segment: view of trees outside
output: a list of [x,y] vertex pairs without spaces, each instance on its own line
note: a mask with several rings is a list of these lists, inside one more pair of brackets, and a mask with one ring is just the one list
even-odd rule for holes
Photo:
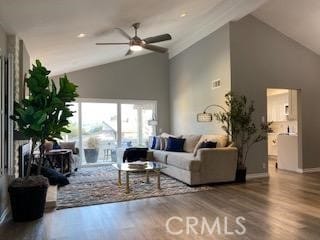
[[[148,105],[140,104],[121,104],[121,146],[117,145],[117,132],[118,110],[117,103],[83,102],[79,103],[72,103],[71,109],[75,112],[74,115],[70,120],[69,128],[72,132],[64,135],[64,141],[75,141],[77,146],[81,151],[83,165],[84,164],[116,162],[119,150],[129,147],[141,146],[147,146],[148,138],[152,135],[154,130],[153,127],[148,125],[148,121],[152,119],[154,106],[149,104]],[[86,149],[96,149],[97,154],[97,158],[95,162],[87,161],[89,156]],[[81,130],[82,146],[80,146],[79,117],[81,117]],[[81,104],[81,116],[79,116],[79,104]]]

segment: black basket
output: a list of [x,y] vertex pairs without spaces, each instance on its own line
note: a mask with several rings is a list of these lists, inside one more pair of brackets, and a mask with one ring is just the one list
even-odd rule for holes
[[9,187],[8,192],[9,190],[13,220],[18,222],[34,220],[43,217],[46,201],[46,197],[48,186],[43,186],[21,187]]

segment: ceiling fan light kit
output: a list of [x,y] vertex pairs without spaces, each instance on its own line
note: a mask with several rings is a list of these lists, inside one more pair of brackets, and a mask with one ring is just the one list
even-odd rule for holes
[[125,55],[127,56],[132,54],[133,52],[140,51],[143,49],[145,49],[156,52],[161,53],[165,53],[169,50],[166,48],[151,44],[152,43],[156,43],[164,41],[171,40],[172,38],[170,34],[164,34],[146,38],[142,39],[137,35],[137,31],[140,26],[140,23],[135,23],[131,26],[134,28],[135,34],[132,38],[130,35],[120,28],[115,28],[115,30],[119,31],[121,35],[122,35],[130,41],[127,43],[100,43],[96,43],[96,45],[129,45],[129,49]]

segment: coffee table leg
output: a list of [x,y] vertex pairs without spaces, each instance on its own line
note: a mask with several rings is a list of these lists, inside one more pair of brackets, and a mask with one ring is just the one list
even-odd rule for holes
[[129,193],[130,192],[129,183],[129,173],[130,172],[126,171],[126,193]]
[[149,184],[150,182],[149,175],[149,171],[147,169],[146,174],[146,183]]
[[118,185],[121,186],[122,185],[121,180],[121,170],[118,170]]
[[157,171],[157,186],[159,190],[161,190],[160,181],[160,171]]

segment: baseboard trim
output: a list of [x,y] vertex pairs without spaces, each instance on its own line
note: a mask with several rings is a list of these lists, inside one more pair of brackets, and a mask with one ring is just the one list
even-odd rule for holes
[[251,174],[247,174],[246,177],[247,180],[258,178],[265,178],[269,177],[268,173],[255,173]]
[[9,207],[5,208],[0,218],[0,225],[4,223],[9,219],[10,211]]
[[320,167],[316,167],[318,168],[312,168],[298,169],[297,172],[300,173],[309,173],[320,172]]

